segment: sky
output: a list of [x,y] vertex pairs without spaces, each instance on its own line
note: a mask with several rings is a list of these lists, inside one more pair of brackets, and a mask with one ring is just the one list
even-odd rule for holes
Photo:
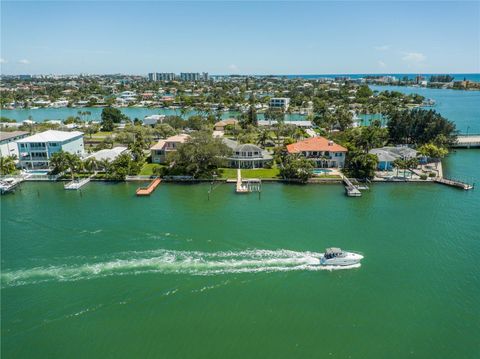
[[2,74],[76,74],[81,73],[104,74],[119,73],[144,75],[149,72],[208,72],[212,74],[333,74],[368,73],[480,73],[480,1],[442,1],[372,1],[248,2],[218,1],[214,2],[104,1],[7,1],[1,0],[1,26],[0,65]]

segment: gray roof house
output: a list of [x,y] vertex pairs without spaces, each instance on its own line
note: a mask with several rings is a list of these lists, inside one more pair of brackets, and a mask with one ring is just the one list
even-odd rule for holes
[[268,163],[272,161],[273,157],[266,150],[262,149],[256,145],[252,144],[238,144],[238,142],[225,138],[223,138],[223,142],[232,149],[232,154],[227,158],[230,167],[237,168],[262,168]]

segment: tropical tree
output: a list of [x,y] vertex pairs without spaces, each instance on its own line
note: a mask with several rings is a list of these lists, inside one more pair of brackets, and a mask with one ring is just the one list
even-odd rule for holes
[[115,125],[119,123],[124,120],[128,120],[128,117],[122,113],[119,109],[111,107],[107,107],[102,110],[101,117],[101,122],[102,130],[105,131],[111,131],[114,129]]
[[161,123],[156,125],[153,129],[153,133],[155,137],[160,138],[166,138],[172,136],[176,134],[176,132],[174,128],[168,124],[164,123]]
[[52,168],[52,173],[57,174],[62,172],[69,171],[73,180],[76,173],[77,173],[83,168],[83,164],[79,156],[68,152],[60,151],[61,152],[54,153],[50,159],[50,165]]
[[86,126],[84,130],[89,136],[91,140],[92,136],[92,135],[96,133],[100,130],[100,126],[98,124],[94,124],[90,123],[87,127]]
[[298,154],[288,155],[283,163],[282,167],[280,169],[280,174],[282,178],[287,179],[293,179],[303,183],[307,182],[309,178],[313,176],[314,163],[313,161],[302,156]]
[[428,143],[436,143],[437,146],[445,147],[452,144],[456,141],[456,128],[454,123],[446,119],[436,112],[432,110],[414,109],[395,112],[389,115],[388,124],[390,139],[393,143],[412,144],[422,145]]
[[421,146],[417,149],[420,154],[434,161],[437,167],[438,162],[444,157],[448,154],[448,150],[444,148],[434,145],[436,144],[430,143],[428,143]]
[[266,128],[262,128],[259,133],[257,137],[257,144],[261,146],[261,147],[265,147],[266,143],[272,139],[270,129]]
[[378,157],[373,154],[369,154],[357,149],[351,149],[348,153],[346,158],[344,172],[350,177],[364,179],[371,179],[375,176],[375,172],[378,164]]
[[226,156],[231,153],[231,149],[223,143],[221,139],[212,137],[211,133],[207,131],[199,131],[192,134],[192,137],[184,143],[178,146],[177,151],[171,153],[167,159],[170,166],[170,173],[175,174],[188,175],[194,178],[210,178],[214,172],[217,172],[219,167],[224,165]]
[[107,178],[114,180],[125,180],[127,175],[134,175],[138,174],[141,168],[141,164],[138,163],[133,160],[131,154],[123,153],[116,158],[108,167],[107,174]]
[[15,165],[16,156],[13,155],[11,156],[0,157],[0,174],[3,175],[8,175],[14,173],[16,169],[16,163]]
[[94,158],[96,157],[88,157],[84,162],[84,168],[89,172],[94,172],[98,170],[99,168],[99,162]]

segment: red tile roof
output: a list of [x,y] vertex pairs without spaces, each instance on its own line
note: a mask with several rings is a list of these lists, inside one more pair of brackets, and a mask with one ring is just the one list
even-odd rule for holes
[[312,152],[313,151],[320,151],[343,152],[349,151],[344,147],[333,142],[323,137],[313,137],[302,141],[295,143],[287,145],[287,149],[289,153],[298,153],[306,151]]

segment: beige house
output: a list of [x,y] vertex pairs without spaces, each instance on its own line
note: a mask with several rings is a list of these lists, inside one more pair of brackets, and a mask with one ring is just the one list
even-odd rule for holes
[[229,125],[236,125],[238,122],[239,121],[233,118],[229,118],[229,119],[222,120],[216,123],[215,122],[214,129],[216,131],[220,131],[224,132],[225,131],[225,127]]
[[173,136],[163,140],[160,140],[154,145],[150,148],[151,152],[152,163],[165,163],[167,158],[168,153],[176,151],[178,145],[183,143],[187,141],[190,137],[189,135],[185,134],[181,134]]

